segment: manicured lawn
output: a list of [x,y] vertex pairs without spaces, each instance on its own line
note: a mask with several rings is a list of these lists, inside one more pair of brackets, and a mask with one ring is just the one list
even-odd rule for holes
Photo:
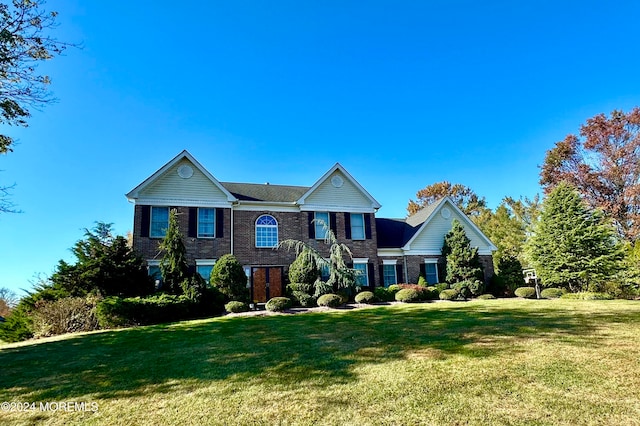
[[31,424],[43,421],[49,424],[162,425],[185,424],[528,424],[568,425],[585,424],[636,425],[640,424],[640,303],[627,301],[564,301],[491,300],[390,306],[344,311],[263,317],[230,317],[81,335],[21,346],[7,345],[0,347],[0,402],[96,402],[97,412],[0,412],[0,424]]

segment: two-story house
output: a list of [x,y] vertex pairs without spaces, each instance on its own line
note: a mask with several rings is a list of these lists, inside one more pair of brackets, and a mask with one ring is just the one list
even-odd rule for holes
[[442,281],[444,260],[440,255],[443,239],[454,218],[462,222],[473,245],[478,246],[487,281],[493,273],[491,254],[496,248],[469,219],[447,197],[406,219],[384,219],[374,217],[381,205],[338,162],[310,187],[226,182],[219,181],[210,173],[187,151],[183,151],[125,196],[135,204],[133,238],[134,248],[147,259],[151,275],[157,275],[160,255],[158,247],[168,225],[169,209],[177,209],[189,262],[203,277],[208,278],[215,260],[230,252],[243,264],[248,277],[253,300],[262,301],[283,294],[286,271],[295,258],[295,252],[276,248],[279,242],[286,239],[304,240],[328,254],[324,240],[326,223],[341,242],[345,242],[351,249],[353,267],[359,271],[360,286],[372,287],[402,282],[416,282],[420,273],[433,283]]

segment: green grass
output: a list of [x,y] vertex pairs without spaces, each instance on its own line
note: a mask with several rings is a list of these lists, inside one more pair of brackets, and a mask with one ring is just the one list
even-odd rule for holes
[[98,412],[0,412],[0,424],[103,424],[107,425],[236,424],[490,424],[525,425],[638,424],[640,416],[640,303],[627,301],[519,300],[490,300],[385,306],[346,311],[260,317],[228,317],[114,331],[100,332],[0,347],[0,401],[21,402],[65,401],[98,403]]

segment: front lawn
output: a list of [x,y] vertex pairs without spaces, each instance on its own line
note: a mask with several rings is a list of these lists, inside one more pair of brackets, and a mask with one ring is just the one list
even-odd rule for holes
[[[88,334],[0,347],[0,402],[35,402],[27,412],[0,411],[0,424],[30,424],[42,421],[52,424],[156,425],[189,424],[534,424],[638,424],[640,412],[640,303],[627,301],[519,300],[514,299],[403,305],[328,312],[260,317],[227,317]],[[49,411],[39,411],[40,403],[49,402]],[[84,401],[87,412],[64,411],[79,409]]]

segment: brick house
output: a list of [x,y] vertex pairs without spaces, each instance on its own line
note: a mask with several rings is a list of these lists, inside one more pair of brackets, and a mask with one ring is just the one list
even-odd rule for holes
[[133,247],[148,261],[150,274],[157,275],[160,256],[158,247],[168,223],[169,209],[177,209],[188,258],[192,268],[207,278],[216,260],[225,254],[232,253],[242,264],[248,277],[253,300],[262,301],[282,294],[289,265],[295,260],[295,252],[274,248],[280,240],[293,239],[306,241],[328,255],[322,226],[315,218],[328,224],[339,240],[351,248],[353,268],[361,271],[358,279],[363,287],[373,287],[403,282],[417,282],[420,273],[431,282],[439,282],[443,276],[444,259],[440,255],[444,235],[451,227],[451,222],[455,217],[462,223],[473,245],[478,247],[487,281],[493,274],[492,253],[496,249],[489,239],[461,212],[449,198],[445,198],[405,219],[376,218],[375,214],[381,206],[338,162],[310,187],[221,182],[208,172],[186,149],[126,195],[134,205]]

